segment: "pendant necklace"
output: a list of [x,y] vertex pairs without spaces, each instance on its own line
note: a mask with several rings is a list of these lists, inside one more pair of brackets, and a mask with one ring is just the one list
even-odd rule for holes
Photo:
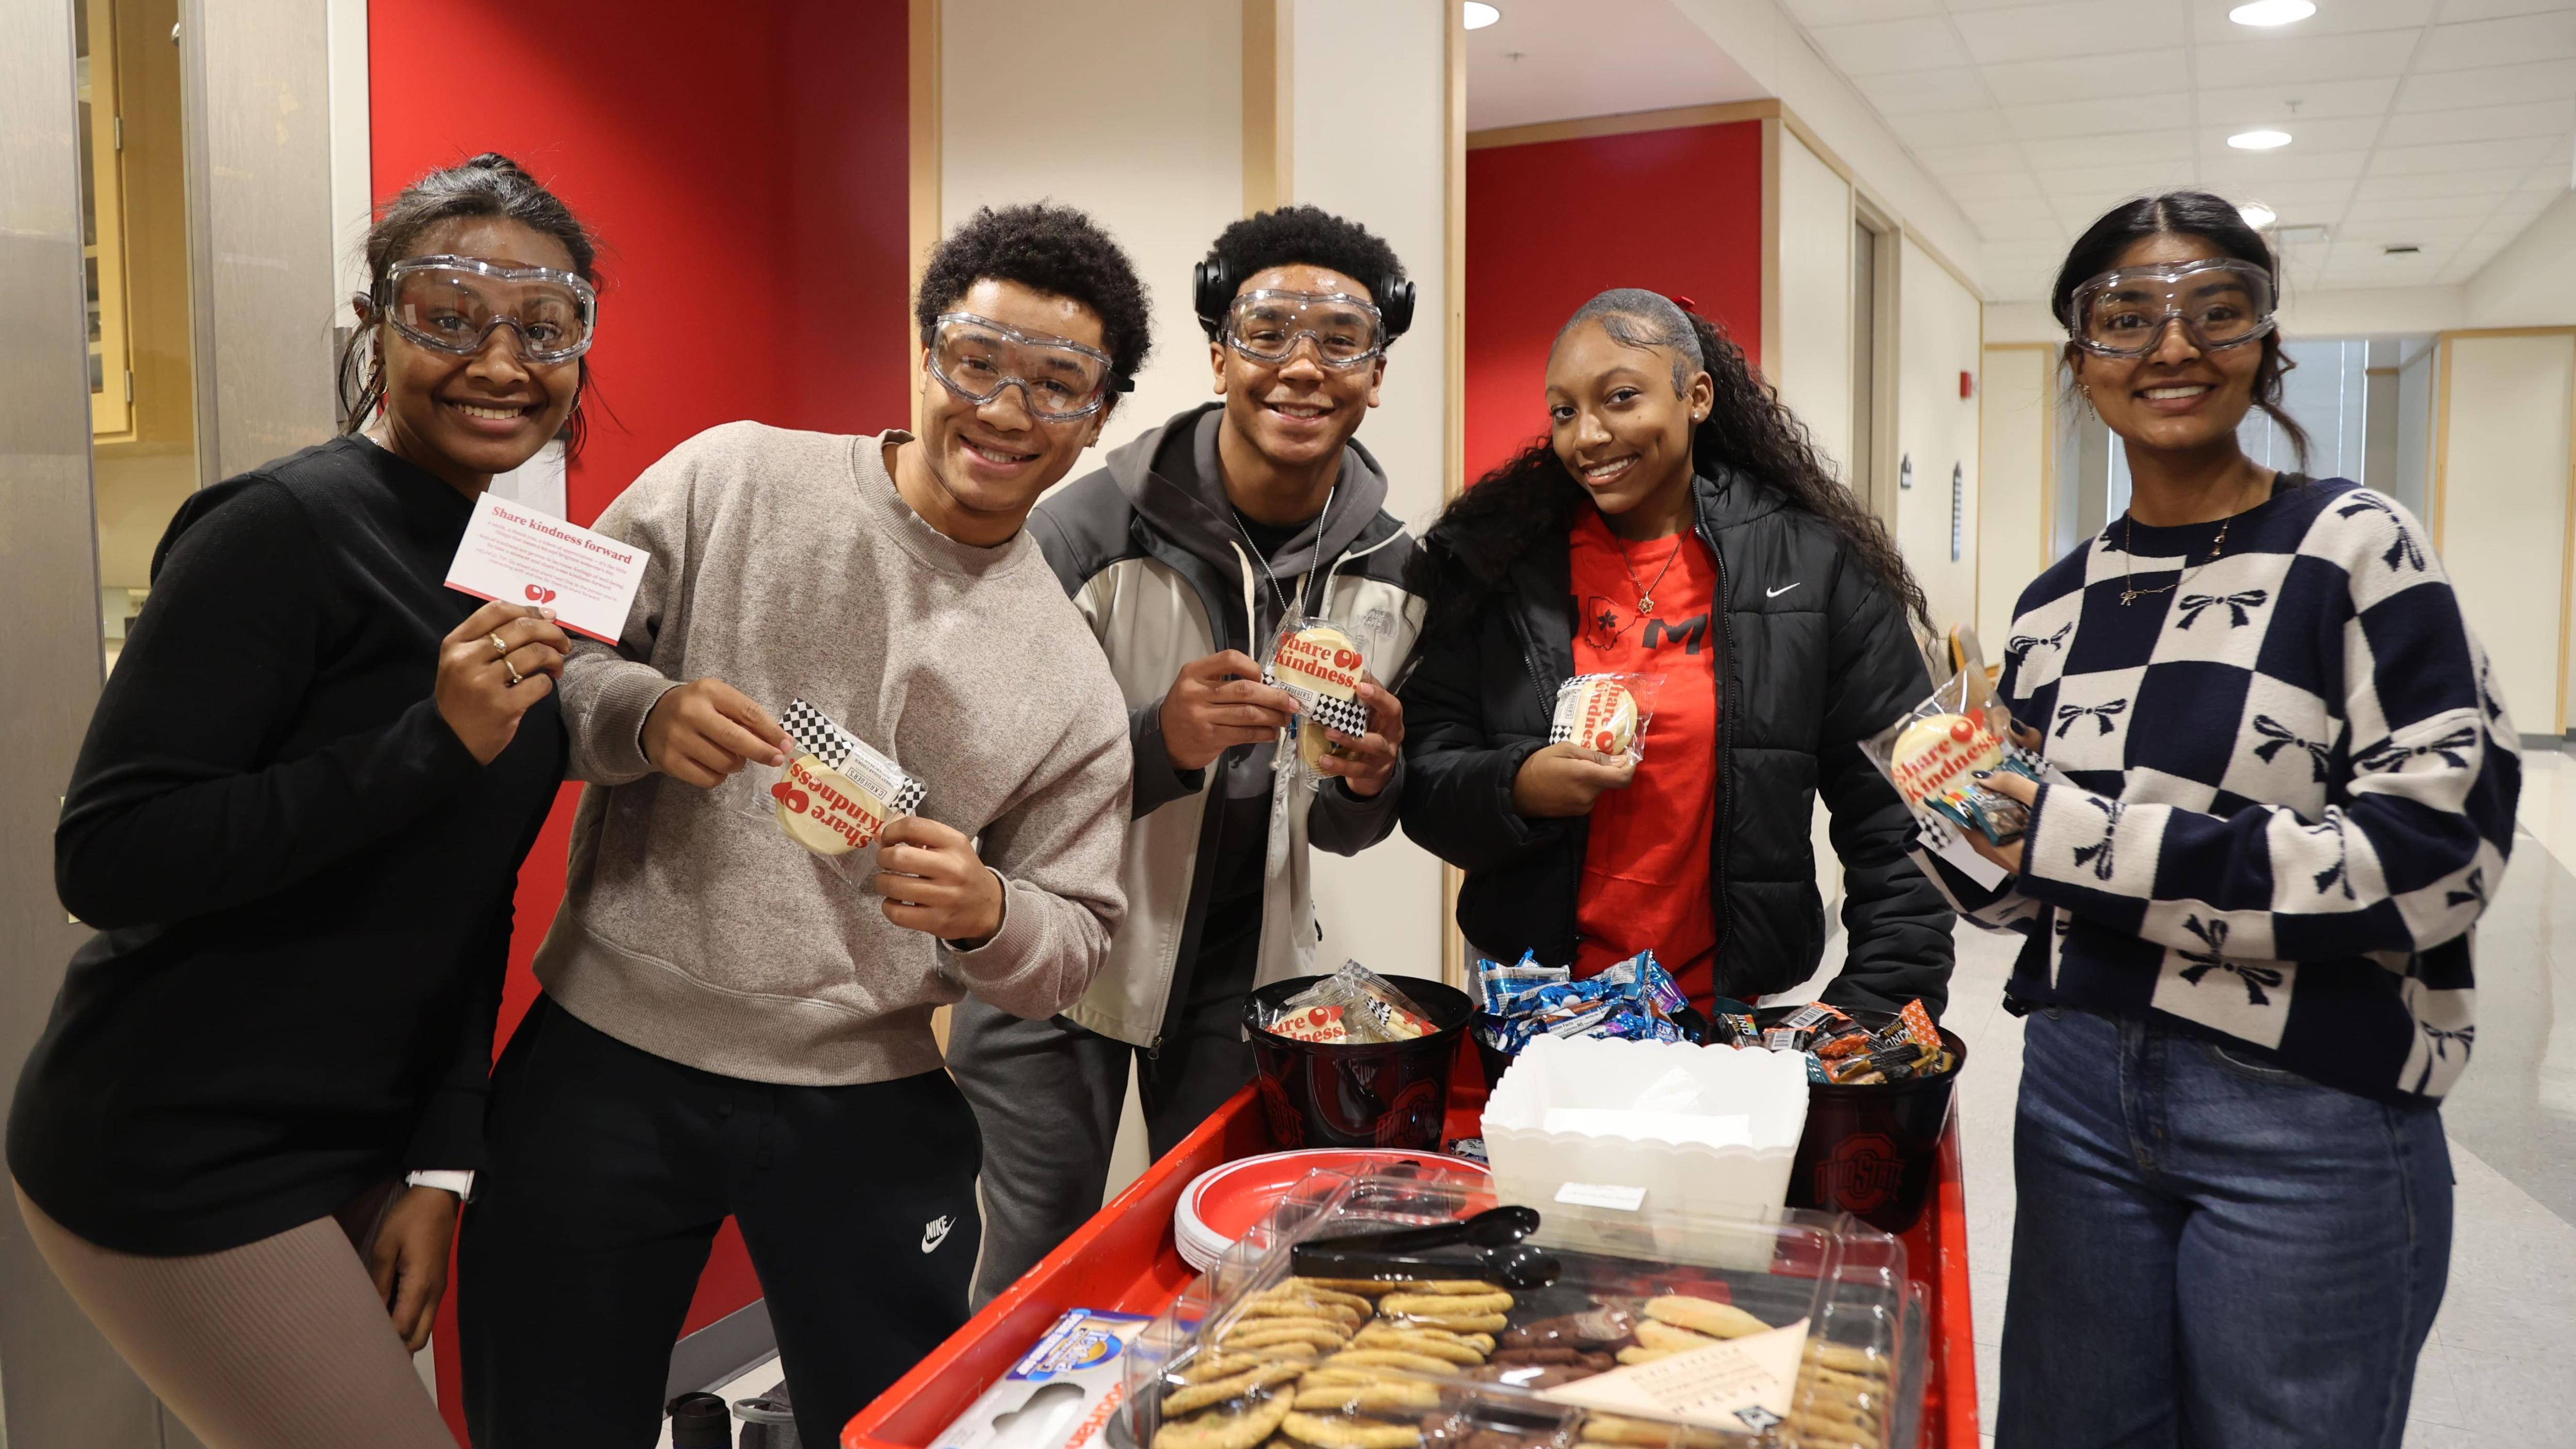
[[1654,588],[1658,587],[1677,559],[1686,540],[1677,534],[1675,545],[1651,586],[1640,581],[1623,543],[1617,544],[1624,567],[1638,593],[1637,607],[1642,617],[1652,617],[1655,612],[1655,605],[1651,595]]
[[2129,606],[2140,598],[2172,592],[2198,572],[2221,557],[2229,530],[2235,517],[2251,511],[2251,507],[2228,515],[2213,539],[2208,556],[2197,564],[2188,564],[2170,584],[2155,588],[2139,588],[2133,583],[2135,522],[2134,512],[2123,514],[2126,525],[2121,546],[2124,558],[2123,589],[2119,598],[2123,607]]

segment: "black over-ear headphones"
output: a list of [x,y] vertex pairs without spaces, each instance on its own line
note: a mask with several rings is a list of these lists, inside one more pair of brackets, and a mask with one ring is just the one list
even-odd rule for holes
[[[1236,276],[1222,257],[1211,256],[1194,267],[1194,309],[1211,341],[1222,336],[1224,324],[1244,279]],[[1409,330],[1415,312],[1416,288],[1411,280],[1386,277],[1372,285],[1371,294],[1386,331],[1389,344]]]

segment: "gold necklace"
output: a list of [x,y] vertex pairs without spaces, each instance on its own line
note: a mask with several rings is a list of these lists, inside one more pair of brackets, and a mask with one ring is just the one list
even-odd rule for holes
[[[2249,511],[2260,503],[2227,515],[2213,540],[2208,557],[2197,564],[2188,563],[2173,582],[2157,588],[2141,589],[2134,585],[2134,532],[2136,523],[2133,511],[2123,514],[2127,526],[2123,536],[2122,550],[2124,556],[2123,589],[2119,600],[2125,608],[2139,598],[2172,592],[2203,568],[2216,561],[2222,555],[2226,539],[2235,517]],[[2270,497],[2267,485],[2265,502]]]
[[1651,594],[1653,588],[1659,586],[1679,556],[1687,536],[1687,530],[1675,536],[1675,545],[1651,586],[1639,581],[1625,545],[1614,537],[1614,544],[1618,549],[1625,569],[1638,593],[1637,606],[1642,617],[1651,617],[1656,610]]

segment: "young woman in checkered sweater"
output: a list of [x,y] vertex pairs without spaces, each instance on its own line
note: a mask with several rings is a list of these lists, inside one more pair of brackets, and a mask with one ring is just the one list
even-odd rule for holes
[[2237,425],[2259,406],[2305,450],[2305,438],[2281,410],[2270,250],[2225,200],[2187,191],[2125,204],[2078,241],[2054,288],[2075,389],[2124,443],[2134,485],[2130,510],[2023,592],[2000,685],[2021,729],[2065,779],[2042,787],[2000,773],[1987,782],[2033,807],[2026,837],[1986,855],[2013,873],[2000,889],[1960,901],[1979,922],[2026,932],[2007,1003],[2027,1020],[2015,1150],[2018,1209],[2002,1363],[1997,1449],[2187,1443],[2399,1447],[2415,1364],[2447,1278],[2452,1186],[2437,1100],[2466,1063],[2472,1038],[2470,931],[2504,869],[2519,782],[2517,739],[2438,558],[2405,508],[2347,481],[2273,473],[2239,450]]

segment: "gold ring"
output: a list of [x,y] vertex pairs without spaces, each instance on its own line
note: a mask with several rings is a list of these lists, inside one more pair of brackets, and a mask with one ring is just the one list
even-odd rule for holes
[[523,682],[525,678],[505,654],[501,661],[510,676],[510,685],[516,686]]
[[496,631],[487,636],[487,640],[495,650],[498,657],[505,657],[509,652],[509,648]]

